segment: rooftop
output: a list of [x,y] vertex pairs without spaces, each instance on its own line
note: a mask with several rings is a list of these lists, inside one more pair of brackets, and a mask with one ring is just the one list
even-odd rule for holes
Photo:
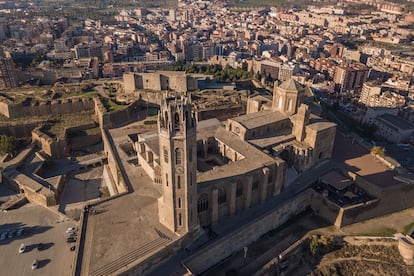
[[257,112],[240,116],[230,119],[239,123],[248,129],[256,128],[262,126],[268,125],[270,121],[272,123],[279,121],[286,120],[289,118],[287,116],[277,111],[266,110],[258,112]]
[[304,87],[298,82],[290,78],[279,85],[278,87],[281,89],[292,91],[296,91],[298,92],[304,90]]

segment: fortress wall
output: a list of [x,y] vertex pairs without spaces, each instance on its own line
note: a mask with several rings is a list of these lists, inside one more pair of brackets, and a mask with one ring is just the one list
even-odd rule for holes
[[381,216],[387,215],[391,213],[401,211],[405,209],[412,208],[414,205],[414,201],[412,200],[414,197],[414,190],[412,189],[412,185],[407,184],[405,185],[399,185],[395,188],[388,189],[383,192],[379,198],[379,201],[368,205],[357,208],[346,210],[345,209],[342,222],[342,226],[343,226],[358,222],[376,217]]
[[128,191],[125,181],[121,172],[118,166],[118,161],[117,157],[114,152],[114,150],[110,141],[108,140],[110,139],[106,129],[101,129],[102,133],[102,139],[104,147],[104,151],[107,157],[108,163],[108,167],[113,177],[118,193],[122,193]]
[[100,134],[95,134],[97,135],[93,135],[83,136],[79,137],[69,138],[67,142],[71,150],[75,151],[83,149],[86,147],[99,143],[102,139]]
[[[400,184],[395,187],[387,189],[381,192],[376,194],[371,191],[378,192],[378,190],[371,190],[369,186],[360,186],[372,195],[378,198],[362,204],[341,208],[329,200],[318,193],[314,192],[311,198],[311,207],[315,212],[337,226],[337,227],[341,227],[366,220],[386,215],[406,209],[414,207],[414,201],[411,199],[414,198],[414,191],[411,186],[407,184],[405,185]],[[374,186],[372,183],[370,186]]]
[[11,125],[5,126],[0,126],[0,133],[5,135],[12,136],[19,138],[23,138],[23,137],[27,138],[32,136],[32,131],[40,124],[38,123],[30,123],[28,124]]
[[91,99],[82,99],[71,99],[57,100],[42,102],[25,106],[22,104],[12,104],[8,105],[8,114],[4,110],[5,108],[0,105],[0,109],[1,113],[11,119],[25,117],[37,116],[58,115],[64,114],[75,113],[83,111],[90,110],[94,108],[94,101]]
[[[142,75],[143,89],[148,89],[157,91],[161,91],[162,90],[162,86],[161,75],[157,73],[143,73]],[[166,82],[165,81],[164,86],[166,86]]]
[[340,210],[340,207],[333,203],[328,199],[324,197],[320,194],[312,190],[311,203],[311,207],[314,212],[333,224],[335,224],[337,218]]
[[0,114],[1,114],[9,118],[10,118],[9,106],[8,104],[4,102],[0,102]]
[[50,137],[44,133],[38,128],[32,131],[32,140],[38,144],[46,154],[53,158],[62,158],[68,156],[69,156],[69,148],[65,140],[55,139],[54,139]]
[[193,274],[200,274],[223,259],[229,256],[234,252],[240,250],[245,246],[258,239],[267,232],[280,226],[292,217],[297,215],[310,206],[310,197],[312,193],[309,189],[289,200],[282,203],[277,206],[271,211],[265,214],[244,226],[224,236],[212,244],[203,249],[201,252],[185,260],[184,261],[185,266],[189,268]]

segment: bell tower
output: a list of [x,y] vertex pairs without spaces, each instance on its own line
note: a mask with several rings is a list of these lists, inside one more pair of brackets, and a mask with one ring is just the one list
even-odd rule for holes
[[197,164],[196,153],[196,120],[195,113],[192,109],[190,97],[184,96],[173,98],[163,98],[158,117],[158,126],[160,153],[160,160],[162,180],[162,195],[158,200],[159,221],[171,231],[176,233],[182,235],[192,230],[198,225],[197,212],[197,196],[196,173]]

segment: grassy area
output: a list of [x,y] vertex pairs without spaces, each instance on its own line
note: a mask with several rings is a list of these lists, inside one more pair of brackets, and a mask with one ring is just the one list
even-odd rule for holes
[[412,228],[414,226],[414,222],[413,222],[409,224],[404,227],[403,234],[405,235],[409,234],[409,232]]
[[369,233],[363,233],[356,235],[359,236],[366,236],[383,237],[388,237],[392,236],[398,232],[393,228],[385,227],[383,227],[377,231]]
[[112,112],[122,110],[128,107],[128,105],[122,105],[118,104],[115,102],[107,98],[101,98],[101,101],[104,106],[108,112]]
[[96,91],[90,91],[92,92],[81,93],[83,92],[75,93],[70,93],[64,94],[60,97],[63,99],[70,98],[90,98],[94,97],[99,96],[99,93]]
[[66,129],[72,127],[77,126],[82,124],[93,123],[94,121],[92,112],[82,112],[78,113],[63,115],[52,121],[47,125],[43,128],[41,130],[50,136],[60,138],[64,138],[65,132]]
[[146,120],[145,122],[144,120],[144,125],[152,125],[157,124],[157,121],[155,120]]

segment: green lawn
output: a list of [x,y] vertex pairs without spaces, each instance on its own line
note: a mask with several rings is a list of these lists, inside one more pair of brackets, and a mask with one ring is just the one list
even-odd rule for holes
[[388,237],[392,236],[398,232],[395,229],[387,227],[384,227],[376,231],[369,233],[363,233],[356,235],[359,236],[365,236],[382,237]]
[[404,229],[403,234],[406,235],[408,234],[411,229],[414,225],[414,222],[413,222],[409,224],[404,227]]
[[104,106],[108,112],[112,112],[122,110],[128,107],[128,105],[120,105],[113,101],[107,98],[101,98],[101,100]]

